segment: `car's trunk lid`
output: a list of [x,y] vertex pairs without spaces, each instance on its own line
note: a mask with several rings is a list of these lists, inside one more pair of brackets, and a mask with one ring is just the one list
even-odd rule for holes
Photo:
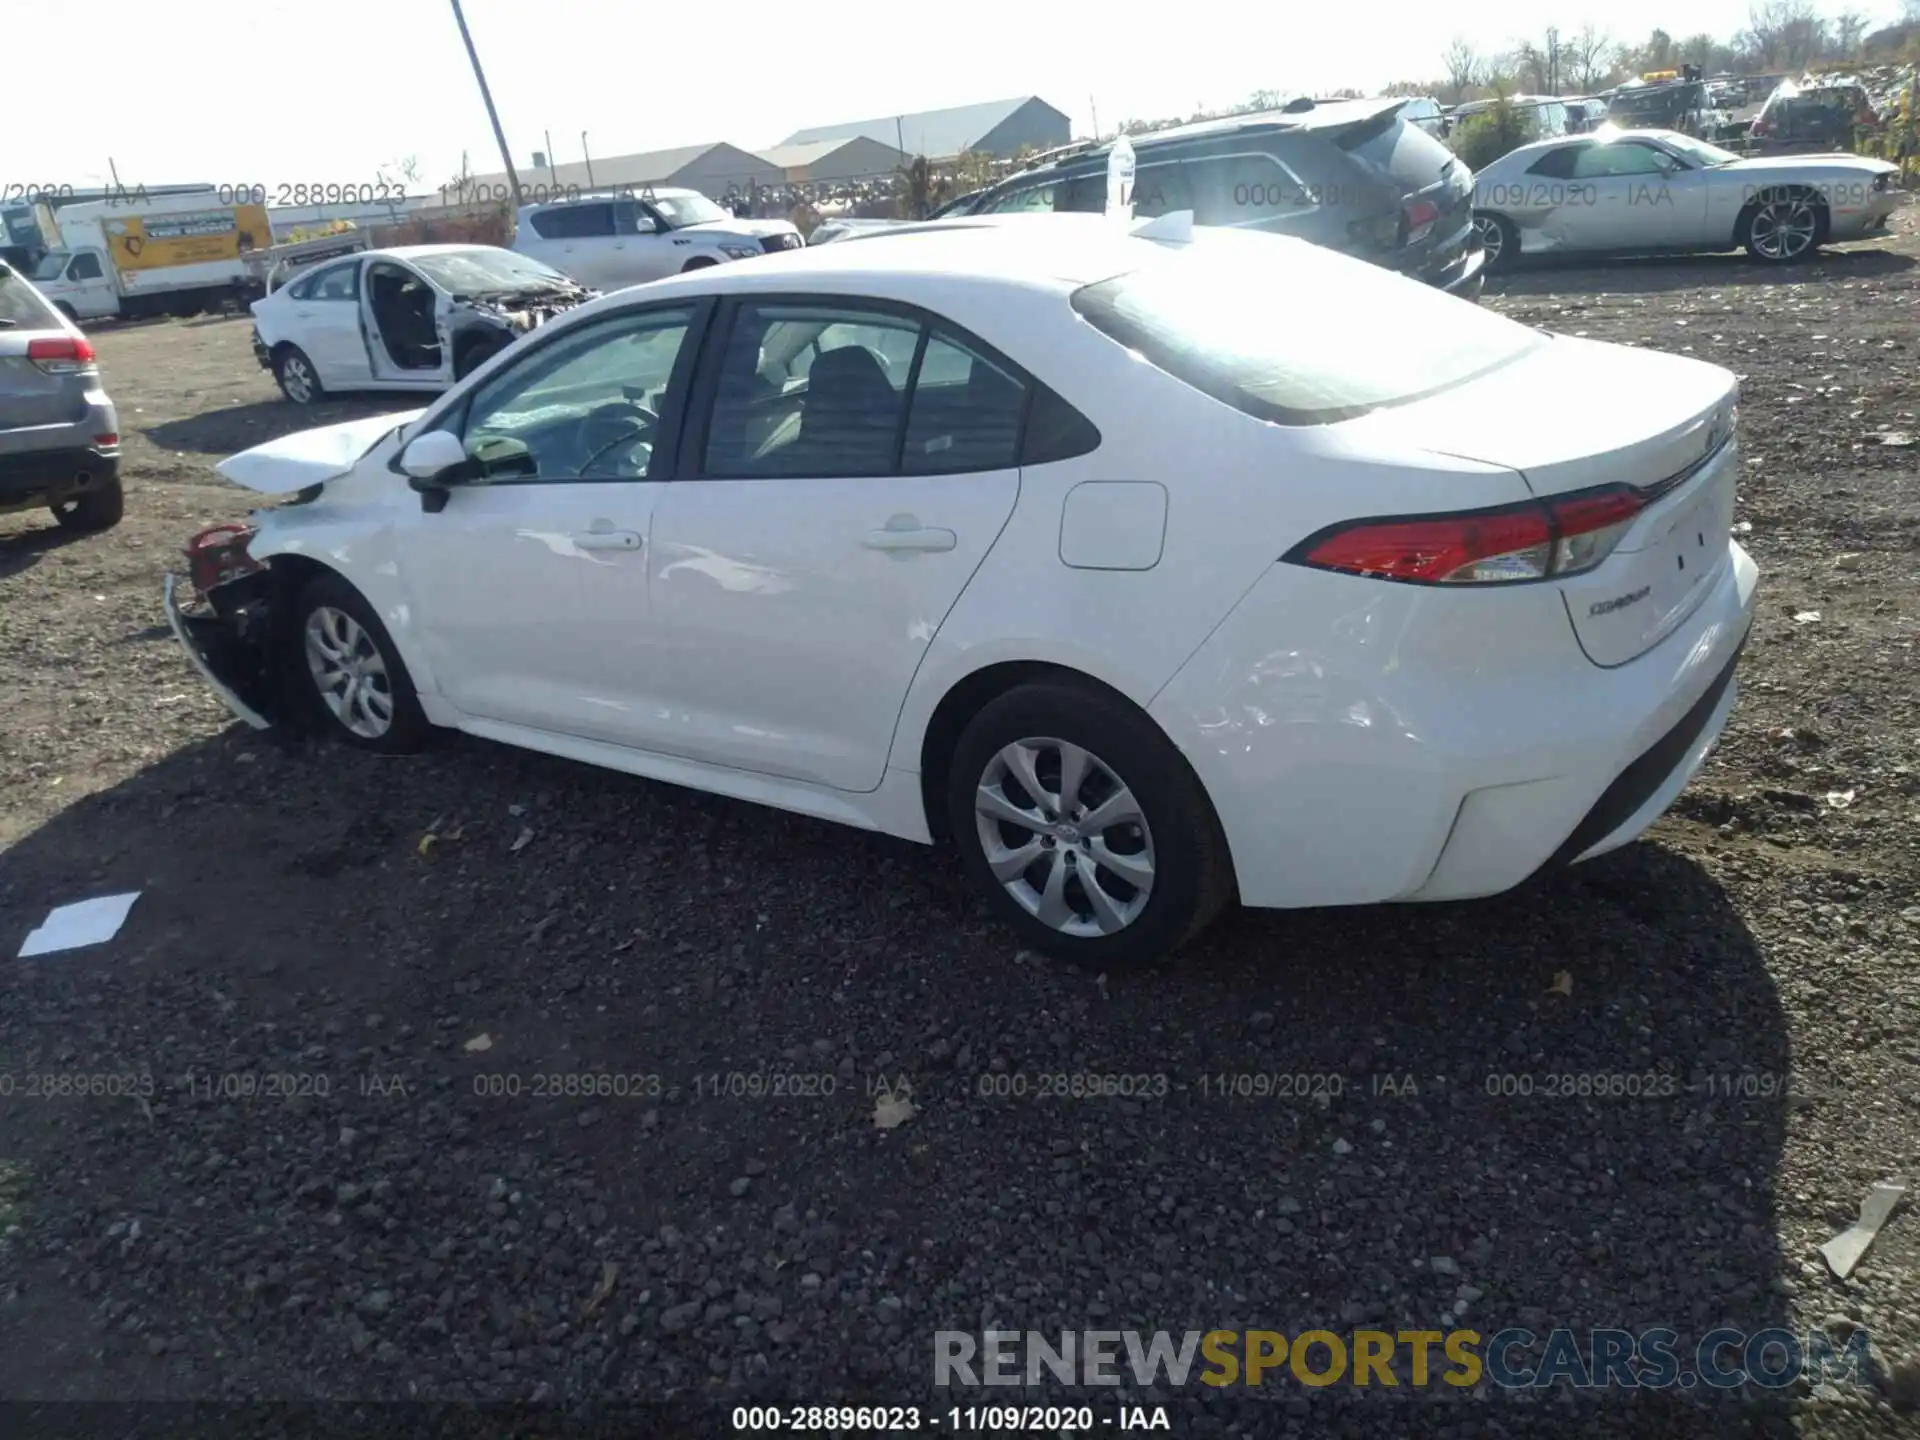
[[1610,484],[1631,484],[1651,500],[1608,559],[1591,573],[1558,582],[1578,641],[1594,664],[1610,667],[1628,662],[1656,645],[1693,611],[1728,558],[1738,459],[1731,428],[1738,384],[1729,371],[1689,359],[1555,336],[1511,364],[1421,402],[1378,412],[1358,422],[1404,444],[1517,471],[1536,496],[1562,495]]

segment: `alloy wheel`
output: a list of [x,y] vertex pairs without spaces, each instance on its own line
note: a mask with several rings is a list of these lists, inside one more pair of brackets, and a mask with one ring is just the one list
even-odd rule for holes
[[1754,249],[1768,260],[1780,261],[1791,260],[1806,252],[1812,246],[1817,230],[1817,218],[1811,205],[1802,198],[1782,198],[1768,201],[1755,213],[1750,226],[1750,235]]
[[1131,925],[1146,907],[1156,878],[1153,839],[1142,806],[1122,778],[1090,750],[1056,738],[1034,736],[1002,747],[989,761],[976,789],[975,812],[979,838],[988,868],[1016,903],[1053,931],[1079,939],[1111,935]]
[[323,605],[311,610],[304,628],[304,647],[308,666],[320,698],[343,727],[363,739],[376,740],[385,735],[394,722],[394,696],[386,661],[372,637],[352,616],[337,607]]
[[281,370],[283,386],[290,399],[300,404],[310,403],[313,397],[313,386],[314,378],[305,360],[297,355],[289,355],[283,360]]
[[1485,263],[1489,268],[1498,263],[1504,248],[1504,234],[1499,223],[1490,217],[1481,216],[1474,219],[1474,230],[1485,256]]

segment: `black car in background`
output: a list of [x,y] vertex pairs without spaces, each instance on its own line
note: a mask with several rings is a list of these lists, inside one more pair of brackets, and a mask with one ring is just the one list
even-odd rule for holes
[[[1249,227],[1291,234],[1403,272],[1465,298],[1477,299],[1484,281],[1484,258],[1474,235],[1471,212],[1472,176],[1467,167],[1422,125],[1403,117],[1404,99],[1296,103],[1286,109],[1191,124],[1129,137],[1136,154],[1134,213],[1144,218],[1185,210],[1201,225]],[[1062,211],[1095,212],[1105,209],[1111,140],[1057,150],[942,212],[948,215]]]

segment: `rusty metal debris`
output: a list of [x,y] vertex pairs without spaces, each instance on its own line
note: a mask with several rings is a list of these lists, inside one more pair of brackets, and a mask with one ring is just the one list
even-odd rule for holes
[[1877,1183],[1862,1203],[1858,1222],[1819,1248],[1836,1277],[1844,1280],[1851,1274],[1906,1193],[1906,1184],[1901,1181]]

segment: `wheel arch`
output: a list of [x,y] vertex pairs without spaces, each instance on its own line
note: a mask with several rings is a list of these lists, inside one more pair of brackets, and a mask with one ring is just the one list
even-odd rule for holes
[[437,695],[432,671],[421,652],[412,626],[397,620],[355,575],[315,553],[309,543],[295,547],[288,541],[262,543],[258,537],[248,550],[253,559],[267,565],[267,593],[275,642],[291,642],[291,607],[301,592],[317,578],[332,577],[352,588],[381,620],[423,704],[432,705]]
[[1782,181],[1758,190],[1744,203],[1736,216],[1733,240],[1736,247],[1747,244],[1749,224],[1763,202],[1775,196],[1803,196],[1812,202],[1816,220],[1815,238],[1808,253],[1827,243],[1831,235],[1831,210],[1827,197],[1817,185],[1802,181]]
[[918,751],[921,801],[930,835],[937,844],[952,838],[945,795],[951,767],[961,737],[970,721],[992,702],[1024,684],[1053,681],[1085,687],[1132,711],[1157,731],[1192,770],[1191,762],[1142,703],[1115,685],[1071,665],[1055,661],[1014,659],[985,664],[954,681],[934,706],[921,736]]

